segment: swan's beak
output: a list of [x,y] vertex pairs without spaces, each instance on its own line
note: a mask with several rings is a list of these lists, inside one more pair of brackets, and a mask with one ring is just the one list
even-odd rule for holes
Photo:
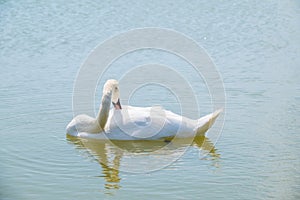
[[122,109],[119,98],[117,102],[117,103],[112,102],[113,105],[116,110]]

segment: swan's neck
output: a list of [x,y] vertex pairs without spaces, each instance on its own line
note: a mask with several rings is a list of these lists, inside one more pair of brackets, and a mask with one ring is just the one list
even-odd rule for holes
[[111,102],[112,92],[108,92],[103,94],[101,103],[99,112],[97,118],[97,120],[99,124],[103,131],[105,126],[109,115],[110,107]]

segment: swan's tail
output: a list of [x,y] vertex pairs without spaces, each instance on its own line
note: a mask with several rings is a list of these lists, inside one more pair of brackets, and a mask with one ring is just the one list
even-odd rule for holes
[[197,137],[198,136],[204,135],[207,130],[213,125],[216,119],[223,110],[224,109],[219,109],[214,112],[203,117],[197,120],[196,133]]

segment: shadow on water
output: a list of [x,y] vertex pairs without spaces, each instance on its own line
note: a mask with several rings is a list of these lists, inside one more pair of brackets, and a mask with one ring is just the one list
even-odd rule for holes
[[[167,140],[155,141],[146,140],[142,141],[120,141],[114,140],[112,141],[104,140],[86,139],[74,137],[67,135],[67,139],[70,143],[74,144],[77,149],[86,151],[95,158],[95,159],[100,165],[102,169],[102,176],[105,180],[105,189],[120,189],[120,182],[121,178],[119,177],[121,161],[124,156],[134,156],[141,155],[148,156],[151,154],[155,154],[155,152],[160,151],[160,155],[163,156],[163,154],[168,154],[172,151],[177,149],[189,147],[194,147],[200,150],[204,156],[204,158],[208,158],[212,160],[217,160],[220,158],[220,154],[218,154],[216,149],[213,144],[207,137],[203,136],[199,136],[194,138],[191,144],[191,139],[171,139]],[[159,150],[163,149],[163,151]]]

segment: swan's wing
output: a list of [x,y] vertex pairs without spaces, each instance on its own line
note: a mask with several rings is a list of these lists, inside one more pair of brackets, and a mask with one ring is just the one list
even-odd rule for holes
[[145,140],[154,139],[158,139],[160,138],[174,136],[178,131],[182,131],[182,126],[186,129],[186,124],[182,122],[182,117],[169,111],[163,110],[156,110],[152,107],[143,108],[139,107],[132,107],[128,106],[123,108],[122,110],[113,110],[110,115],[111,117],[108,121],[108,126],[106,130],[108,133],[117,134],[121,137],[122,133],[135,139]]
[[109,134],[117,134],[121,137],[127,136],[132,137],[139,137],[139,136],[143,137],[144,133],[146,133],[145,129],[149,128],[151,124],[151,120],[150,115],[149,108],[141,108],[137,107],[123,106],[123,110],[118,110],[112,109],[110,113],[110,117],[107,124],[106,128],[106,132]]

